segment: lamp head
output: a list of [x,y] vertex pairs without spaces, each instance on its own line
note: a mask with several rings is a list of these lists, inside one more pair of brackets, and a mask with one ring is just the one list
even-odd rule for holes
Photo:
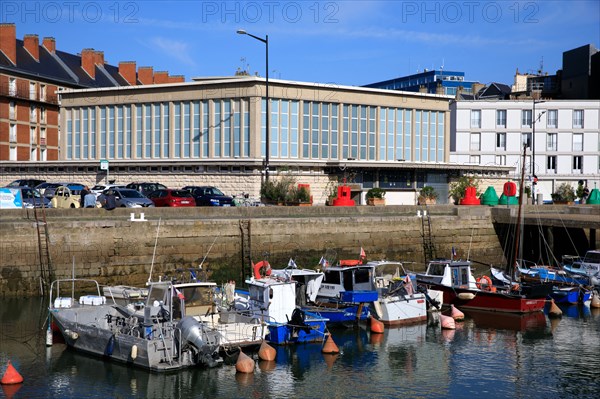
[[246,31],[242,29],[239,29],[235,32],[238,34],[247,34],[247,33]]

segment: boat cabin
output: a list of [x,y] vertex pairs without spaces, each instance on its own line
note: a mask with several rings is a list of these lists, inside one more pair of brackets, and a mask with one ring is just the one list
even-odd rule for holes
[[292,313],[296,307],[296,282],[292,280],[290,281],[281,281],[269,278],[259,279],[247,280],[249,297],[248,302],[249,310],[267,322],[286,323],[291,319]]
[[318,293],[317,300],[322,301],[341,300],[345,302],[352,302],[356,303],[363,302],[371,302],[377,299],[377,295],[375,281],[374,267],[370,264],[350,266],[344,266],[341,264],[338,266],[331,266],[324,270],[324,278]]
[[429,263],[425,274],[417,274],[418,282],[427,284],[428,283],[434,283],[452,287],[456,287],[473,289],[477,289],[476,282],[471,270],[470,261],[435,260]]

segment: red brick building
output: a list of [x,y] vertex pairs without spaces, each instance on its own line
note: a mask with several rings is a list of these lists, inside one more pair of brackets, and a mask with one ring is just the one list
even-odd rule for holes
[[142,85],[181,82],[185,80],[183,76],[170,76],[166,71],[153,71],[153,67],[140,67],[136,71],[136,63],[132,61],[120,62],[117,67],[104,62],[104,52],[91,49],[84,49],[77,55],[58,50],[55,39],[51,37],[44,37],[41,42],[36,34],[26,34],[22,40],[16,39],[16,24],[3,22],[0,26],[0,161],[34,161],[59,160],[60,147],[59,104],[57,93],[61,88],[92,88]]

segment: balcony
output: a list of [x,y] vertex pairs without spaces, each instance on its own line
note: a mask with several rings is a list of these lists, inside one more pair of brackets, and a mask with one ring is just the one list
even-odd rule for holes
[[30,93],[29,88],[25,85],[17,85],[17,87],[10,87],[6,85],[0,85],[0,95],[13,98],[25,100],[31,102],[58,105],[58,98],[56,95],[52,95],[46,94],[45,99],[41,99],[37,100],[30,98]]

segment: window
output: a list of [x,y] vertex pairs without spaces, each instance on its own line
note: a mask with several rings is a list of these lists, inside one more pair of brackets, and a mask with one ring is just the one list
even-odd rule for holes
[[16,79],[14,78],[9,78],[9,95],[11,96],[15,96],[16,94]]
[[548,110],[547,113],[547,127],[550,128],[557,128],[558,111],[556,110]]
[[478,155],[471,155],[469,159],[469,162],[475,164],[479,164],[480,162],[480,156]]
[[531,148],[532,146],[532,134],[530,133],[522,133],[522,145],[526,144],[527,146],[527,147]]
[[46,99],[46,85],[42,84],[40,84],[40,99],[41,101],[45,101]]
[[480,151],[480,134],[478,133],[472,133],[470,136],[470,150],[473,151]]
[[525,127],[531,127],[532,125],[532,110],[522,110],[522,126]]
[[506,148],[506,133],[496,133],[496,148],[499,149],[505,150]]
[[496,155],[495,158],[495,163],[498,165],[506,165],[506,155]]
[[581,173],[582,171],[583,156],[574,156],[573,159],[573,172],[576,172]]
[[557,133],[548,133],[547,136],[547,151],[557,151]]
[[46,123],[46,112],[45,107],[40,107],[40,122],[42,123]]
[[14,101],[10,101],[9,104],[9,119],[16,119],[16,106]]
[[481,110],[471,110],[471,128],[480,128],[481,126]]
[[46,142],[46,128],[41,128],[40,131],[40,145],[45,146],[43,145],[47,145]]
[[556,171],[556,156],[548,156],[547,159],[547,164],[546,166],[547,172],[555,173]]
[[30,121],[33,122],[37,122],[37,111],[35,105],[31,105],[30,108]]
[[35,100],[36,98],[36,83],[32,82],[30,82],[30,91],[29,95],[30,99]]
[[496,113],[496,126],[499,127],[506,127],[506,117],[507,111],[505,110],[497,110]]
[[16,146],[11,146],[9,150],[9,160],[12,161],[16,161],[17,159],[17,150]]
[[17,133],[16,124],[10,124],[9,131],[9,141],[14,143],[15,142],[17,141]]
[[583,134],[579,133],[574,133],[572,137],[573,141],[573,151],[583,151]]
[[573,128],[583,128],[584,124],[584,110],[574,110],[573,113]]

